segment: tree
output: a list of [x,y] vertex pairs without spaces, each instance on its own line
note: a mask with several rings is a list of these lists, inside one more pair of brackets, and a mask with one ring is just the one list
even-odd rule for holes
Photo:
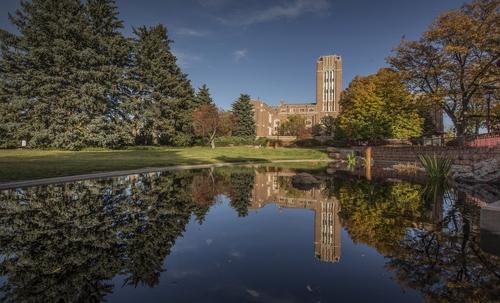
[[239,217],[244,217],[248,215],[248,208],[251,204],[252,200],[252,195],[254,187],[255,179],[255,171],[251,170],[247,171],[240,171],[231,173],[230,178],[230,193],[229,191],[230,204],[237,212]]
[[253,107],[250,102],[250,96],[245,94],[241,94],[239,98],[232,104],[233,122],[233,130],[232,134],[235,136],[244,137],[255,137],[256,133],[256,127],[253,110]]
[[143,138],[141,143],[148,144],[159,144],[182,145],[191,143],[191,118],[194,107],[194,93],[188,78],[179,68],[175,57],[172,53],[170,47],[171,40],[169,40],[166,28],[162,24],[151,27],[140,27],[135,30],[133,61],[129,69],[128,78],[129,87],[128,106],[131,112],[130,116],[130,123],[134,134]]
[[416,137],[420,135],[422,131],[422,125],[423,119],[419,116],[417,107],[414,98],[408,91],[400,78],[398,73],[389,69],[380,69],[376,74],[365,77],[355,77],[345,92],[340,102],[343,109],[338,119],[338,135],[357,140],[393,138],[405,138]]
[[314,126],[313,129],[313,133],[315,133],[315,135],[325,136],[329,136],[333,137],[335,135],[335,131],[337,126],[337,120],[335,117],[331,116],[325,116],[321,118],[321,123]]
[[215,138],[228,132],[231,126],[231,117],[222,111],[212,104],[203,105],[198,109],[193,112],[193,127],[196,135],[200,136],[205,139],[210,144],[212,148],[215,148]]
[[496,104],[491,110],[491,129],[495,131],[500,131],[500,104]]
[[421,93],[441,106],[444,111],[450,118],[455,127],[457,136],[463,136],[467,131],[472,113],[474,96],[482,91],[484,86],[499,83],[499,70],[496,64],[500,55],[500,28],[499,24],[500,16],[500,0],[477,0],[463,6],[459,9],[445,13],[439,16],[419,41],[404,41],[394,50],[394,54],[388,58],[388,62],[401,73],[406,83],[412,91]]
[[20,10],[10,16],[10,20],[19,30],[18,36],[1,29],[0,34],[1,61],[0,66],[0,133],[7,135],[2,137],[2,145],[17,145],[21,139],[26,139],[32,147],[53,147],[75,149],[85,146],[99,146],[112,147],[128,144],[129,140],[126,133],[122,131],[122,121],[115,115],[119,103],[117,85],[128,57],[128,43],[119,31],[122,27],[122,22],[118,19],[114,1],[106,0],[93,0],[82,4],[77,0],[38,0],[33,2],[22,1]]
[[305,119],[303,116],[297,115],[290,115],[287,120],[283,121],[280,126],[280,134],[287,136],[299,136],[303,135],[306,131]]
[[390,69],[383,68],[378,71],[375,78],[375,82],[377,95],[381,97],[384,102],[385,109],[389,115],[390,138],[396,138],[401,139],[416,137],[422,135],[422,128],[423,120],[419,113],[419,107],[413,95],[409,93],[402,80],[400,75],[396,72]]
[[195,107],[199,107],[203,105],[205,105],[214,104],[213,100],[210,94],[209,89],[206,84],[203,84],[198,90],[198,91],[194,100],[195,102]]

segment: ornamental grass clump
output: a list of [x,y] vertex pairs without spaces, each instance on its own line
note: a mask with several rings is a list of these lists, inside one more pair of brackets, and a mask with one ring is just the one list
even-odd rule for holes
[[439,156],[435,154],[431,155],[419,155],[419,159],[426,172],[428,176],[431,181],[438,181],[442,182],[446,180],[450,172],[451,168],[451,160],[447,157]]
[[347,155],[346,162],[348,167],[350,167],[354,168],[356,165],[356,157],[354,153],[350,153],[348,154]]

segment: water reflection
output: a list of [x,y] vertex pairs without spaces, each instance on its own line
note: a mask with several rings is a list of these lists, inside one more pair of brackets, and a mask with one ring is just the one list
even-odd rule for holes
[[[4,302],[47,302],[100,301],[123,287],[158,286],[165,271],[169,272],[169,255],[191,220],[196,220],[203,230],[208,212],[227,197],[231,208],[240,217],[260,216],[254,211],[262,209],[268,204],[275,204],[284,209],[304,209],[314,212],[314,243],[303,243],[311,247],[311,256],[325,262],[318,275],[330,274],[337,269],[326,264],[341,264],[341,230],[355,243],[367,244],[385,258],[385,268],[394,275],[400,285],[416,290],[430,302],[491,302],[500,298],[500,258],[480,249],[480,204],[465,193],[452,189],[428,199],[428,193],[423,185],[404,182],[369,182],[363,179],[331,176],[316,174],[321,183],[306,190],[293,187],[291,177],[297,172],[289,169],[241,167],[203,170],[145,174],[101,180],[94,180],[2,191],[0,197],[0,270],[5,279],[1,289]],[[291,283],[286,293],[299,297],[299,290]],[[335,295],[323,290],[322,301],[335,300]],[[248,264],[244,273],[251,276],[255,264]],[[114,285],[116,276],[123,277],[121,285]],[[222,302],[225,292],[216,294]],[[267,230],[271,238],[279,236]],[[258,242],[258,238],[240,240]],[[387,301],[391,300],[392,293],[387,292]],[[360,270],[353,265],[352,274]],[[200,288],[190,291],[203,293]],[[279,235],[293,238],[293,234]],[[327,290],[329,283],[321,286]],[[240,224],[251,224],[242,220]]]
[[314,211],[314,251],[315,255],[319,260],[327,262],[338,262],[341,255],[341,243],[340,238],[341,227],[338,215],[339,210],[339,206],[336,199],[323,193],[327,189],[325,184],[306,190],[294,188],[291,179],[296,173],[292,171],[282,170],[268,172],[260,172],[256,174],[255,183],[251,208],[256,209],[264,207],[267,204],[272,203],[284,208],[293,208],[308,209]]

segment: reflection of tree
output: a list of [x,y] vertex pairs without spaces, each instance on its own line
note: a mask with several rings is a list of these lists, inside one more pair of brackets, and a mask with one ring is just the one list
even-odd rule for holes
[[152,287],[158,284],[160,275],[163,270],[162,266],[165,256],[170,255],[170,249],[174,244],[176,239],[184,230],[185,225],[189,222],[191,212],[195,207],[191,204],[190,181],[190,176],[177,173],[175,177],[168,176],[142,178],[140,184],[132,183],[130,188],[132,195],[125,205],[134,207],[134,209],[126,209],[123,213],[126,217],[127,227],[131,227],[124,235],[124,241],[126,245],[127,269],[129,275],[126,280],[127,284],[137,286],[140,282]]
[[457,193],[457,203],[447,201],[450,210],[445,213],[442,223],[443,229],[438,231],[419,229],[414,229],[401,241],[397,257],[391,259],[388,266],[394,270],[399,280],[413,288],[418,289],[426,295],[429,301],[436,302],[495,302],[500,296],[500,258],[484,253],[479,247],[479,234],[472,228],[479,225],[479,208],[462,202],[462,194]]
[[[283,194],[290,198],[302,198],[304,195],[306,191],[304,188],[300,189],[293,186],[292,177],[290,176],[278,176],[278,181],[279,187],[283,192]],[[316,183],[311,187],[317,187]]]
[[221,168],[216,170],[212,169],[197,172],[193,177],[191,186],[192,198],[195,207],[194,212],[200,225],[204,220],[205,216],[209,209],[216,201],[218,196],[228,191],[229,182],[228,180],[230,175],[227,172],[227,168]]
[[336,195],[339,201],[341,209],[340,214],[342,220],[354,241],[365,242],[375,247],[380,251],[385,254],[391,251],[394,246],[398,245],[398,241],[403,238],[407,227],[411,227],[415,222],[419,222],[422,218],[423,206],[420,202],[420,192],[421,186],[407,183],[399,183],[377,184],[359,180],[342,181],[340,180],[333,185],[338,187]]
[[157,284],[163,261],[168,254],[175,240],[183,231],[193,208],[189,187],[191,175],[177,173],[159,176],[155,174],[112,181],[84,181],[70,184],[28,188],[24,190],[0,192],[0,254],[5,257],[0,264],[1,274],[9,279],[1,287],[6,302],[18,302],[100,301],[114,286],[108,281],[118,274],[128,275],[127,283],[135,285],[143,283],[151,286]]
[[255,170],[250,170],[248,171],[236,171],[230,174],[230,189],[229,193],[230,203],[232,207],[236,210],[239,216],[246,216],[248,213],[248,208],[251,203],[252,199],[252,193],[254,185],[255,179]]
[[119,255],[119,242],[114,235],[117,229],[111,223],[113,219],[112,201],[105,196],[99,198],[94,191],[101,191],[102,183],[96,184],[92,190],[83,183],[52,186],[2,194],[1,200],[0,231],[0,253],[6,257],[1,266],[3,275],[8,275],[9,283],[2,286],[2,290],[6,295],[6,301],[18,302],[31,301],[50,302],[82,300],[84,295],[91,301],[97,301],[112,289],[105,281],[113,277],[122,264]]
[[165,257],[169,255],[177,237],[182,234],[191,214],[195,214],[200,223],[217,195],[227,192],[231,199],[231,204],[241,216],[246,215],[251,199],[255,173],[253,169],[223,169],[200,171],[195,173],[187,171],[171,173],[149,174],[99,181],[86,181],[0,192],[0,255],[5,256],[0,262],[0,274],[8,279],[0,288],[6,302],[19,302],[100,301],[113,290],[112,278],[119,274],[125,276],[125,284],[135,286],[142,284],[152,286],[158,285]]
[[[464,203],[460,193],[444,196],[454,198],[446,200],[447,205],[443,206],[443,200],[436,196],[436,190],[429,196],[429,187],[406,183],[377,184],[361,180],[331,179],[325,182],[330,194],[337,197],[341,206],[341,218],[352,239],[357,242],[362,242],[374,247],[388,257],[387,267],[394,271],[400,282],[422,292],[432,302],[493,302],[500,294],[500,258],[483,253],[478,246],[479,236],[474,226],[478,226],[479,211],[477,207]],[[431,199],[437,206],[428,203]],[[442,214],[436,215],[437,210]]]

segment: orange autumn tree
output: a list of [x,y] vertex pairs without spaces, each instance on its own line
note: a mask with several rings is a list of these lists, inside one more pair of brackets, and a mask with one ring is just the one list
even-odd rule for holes
[[193,127],[195,134],[203,138],[213,148],[215,148],[215,140],[217,137],[225,135],[229,133],[231,128],[231,118],[230,114],[219,109],[215,105],[211,104],[206,104],[208,105],[203,105],[193,112]]
[[441,14],[419,40],[415,41],[403,40],[388,59],[389,64],[400,73],[410,89],[426,100],[432,100],[434,104],[438,104],[449,117],[455,128],[457,136],[462,136],[468,132],[473,121],[472,117],[477,116],[476,108],[485,108],[486,98],[475,98],[479,95],[484,95],[485,87],[497,85],[500,78],[499,62],[500,58],[500,0],[476,0],[458,9]]

